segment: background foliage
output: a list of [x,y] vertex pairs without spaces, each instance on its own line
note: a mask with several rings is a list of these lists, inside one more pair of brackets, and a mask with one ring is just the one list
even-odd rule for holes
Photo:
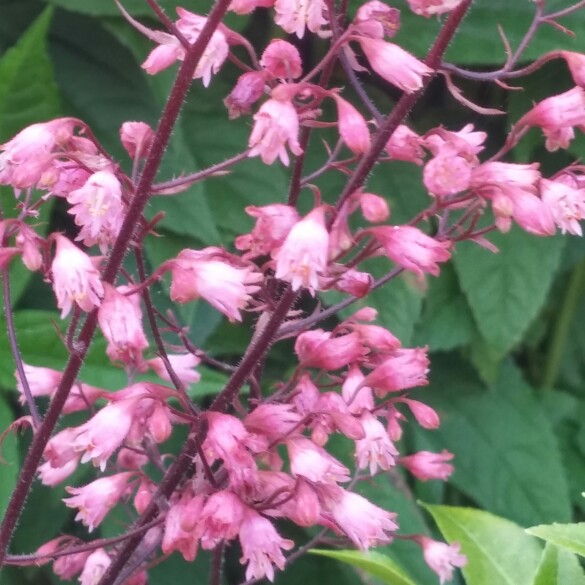
[[[472,560],[464,572],[468,584],[540,585],[585,583],[585,577],[573,553],[584,554],[585,538],[548,527],[536,527],[529,536],[522,528],[544,524],[578,522],[585,518],[585,449],[585,245],[583,239],[539,239],[514,229],[510,234],[491,238],[501,251],[496,255],[466,242],[459,247],[452,263],[425,287],[402,277],[367,298],[379,310],[380,320],[406,343],[428,344],[432,352],[431,386],[419,391],[440,414],[443,426],[432,434],[412,425],[403,440],[413,449],[448,450],[455,454],[456,471],[447,485],[380,476],[362,489],[379,504],[399,513],[401,530],[459,541]],[[139,68],[150,46],[119,17],[114,2],[67,0],[0,0],[0,143],[28,124],[57,116],[77,116],[88,122],[104,145],[126,167],[129,163],[118,141],[118,128],[124,120],[142,120],[155,125],[174,72],[148,77]],[[288,178],[284,168],[249,159],[232,174],[197,185],[181,196],[152,202],[149,214],[166,207],[159,238],[146,252],[154,265],[182,248],[224,243],[252,226],[242,207],[283,200]],[[160,174],[161,180],[226,159],[246,148],[250,118],[229,121],[222,101],[235,82],[237,71],[228,67],[206,90],[195,83]],[[530,77],[515,81],[524,91],[505,92],[495,86],[462,84],[467,96],[485,106],[506,109],[508,116],[484,118],[454,103],[438,80],[408,121],[420,132],[441,123],[455,131],[468,122],[490,132],[495,151],[513,122],[542,95],[565,91],[572,85],[564,64],[556,61]],[[377,552],[387,555],[364,564],[364,558],[343,558],[359,568],[353,573],[331,558],[308,556],[276,579],[279,585],[303,582],[325,585],[357,585],[366,571],[388,583],[431,585],[438,581],[422,562],[416,545],[399,541]],[[505,55],[496,27],[500,23],[514,47],[526,30],[534,8],[529,0],[478,0],[447,54],[452,63],[490,69],[502,63]],[[19,341],[26,363],[60,368],[65,360],[47,285],[14,264],[12,278]],[[31,552],[61,529],[77,530],[60,504],[61,490],[35,486],[13,545],[13,552]],[[225,361],[237,358],[249,343],[247,327],[227,326],[209,306],[190,305],[181,314],[194,340]],[[396,223],[411,217],[427,201],[418,169],[394,162],[372,176],[368,189],[388,197]],[[565,23],[577,34],[572,38],[552,27],[542,28],[524,57],[528,61],[548,50],[560,47],[585,52],[585,14],[582,10]],[[539,134],[533,130],[516,151],[516,161],[539,160],[548,174],[585,154],[585,139],[575,140],[568,152],[546,154]],[[19,413],[5,327],[0,323],[0,429]],[[191,567],[175,556],[152,573],[152,585],[204,582],[208,560],[203,553]],[[416,17],[404,9],[397,41],[422,57],[441,23]],[[121,387],[125,377],[107,363],[100,340],[81,372],[84,381],[113,389]],[[0,511],[6,505],[28,438],[4,441],[0,488]],[[259,10],[249,17],[231,17],[229,23],[261,47],[276,33],[266,12]],[[49,570],[31,568],[6,572],[7,585],[56,583]],[[361,79],[383,113],[389,111],[397,94],[373,78]],[[224,376],[204,368],[202,382],[195,388],[201,401],[221,388]],[[68,220],[58,205],[38,220],[52,229],[68,229]],[[289,366],[288,348],[275,349],[268,364],[275,377]],[[229,551],[226,579],[233,584],[241,580],[237,551]],[[325,197],[337,193],[343,178],[329,175],[318,183]],[[324,48],[308,37],[299,46],[308,64]],[[147,21],[150,12],[142,0],[125,0],[126,9]],[[325,154],[321,143],[310,146],[308,168],[318,168]],[[118,533],[116,518],[107,520],[98,532],[105,537]],[[14,202],[12,192],[0,191],[3,214],[9,214]],[[205,13],[209,5],[201,0],[180,2],[191,11]],[[340,458],[350,456],[344,444],[338,445]],[[549,2],[551,9],[566,6],[566,1]],[[167,301],[161,291],[157,300],[163,308]],[[170,9],[179,3],[170,0],[161,4]],[[427,502],[427,514],[414,501]]]

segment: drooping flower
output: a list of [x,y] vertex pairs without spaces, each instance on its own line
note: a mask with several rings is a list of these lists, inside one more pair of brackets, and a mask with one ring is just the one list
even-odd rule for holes
[[151,127],[147,123],[136,121],[129,121],[123,123],[120,129],[120,134],[121,142],[131,158],[145,158],[147,155],[155,135]]
[[393,159],[408,162],[412,162],[418,165],[422,164],[424,153],[422,146],[423,141],[417,134],[405,125],[399,125],[389,139],[385,147],[387,154]]
[[228,109],[228,114],[230,119],[234,119],[243,114],[249,114],[253,105],[263,96],[266,82],[264,72],[252,71],[242,74],[238,79],[235,86],[230,93],[224,100],[224,104]]
[[374,71],[388,82],[408,93],[412,93],[422,88],[424,77],[431,74],[433,70],[396,44],[390,43],[383,40],[360,36],[354,38],[360,45]]
[[299,51],[295,46],[288,42],[280,39],[276,39],[271,41],[264,51],[260,60],[260,65],[274,77],[289,80],[296,79],[302,75],[302,63]]
[[306,27],[310,31],[319,35],[323,35],[323,27],[328,23],[325,17],[326,7],[324,0],[276,0],[274,6],[276,12],[275,21],[285,31],[291,34],[296,34],[298,38],[303,38]]
[[325,212],[323,207],[317,207],[293,226],[282,245],[274,254],[276,262],[276,277],[290,282],[294,291],[302,287],[307,288],[312,295],[319,289],[319,276],[325,275],[327,269],[329,238],[325,223]]
[[94,551],[88,556],[83,570],[79,579],[81,585],[97,585],[103,575],[111,563],[111,560],[109,556],[102,547]]
[[242,549],[241,563],[248,563],[246,571],[246,579],[260,579],[265,577],[274,582],[274,565],[281,570],[284,569],[285,560],[282,550],[290,550],[294,545],[293,540],[282,539],[270,521],[248,507],[244,516],[239,532],[239,538]]
[[364,469],[369,467],[370,472],[373,476],[379,468],[386,470],[395,465],[395,459],[398,454],[398,451],[392,442],[385,428],[379,420],[369,412],[365,411],[360,418],[365,434],[364,438],[356,441],[356,457],[359,469]]
[[371,140],[366,121],[356,108],[347,101],[336,95],[334,95],[338,113],[338,126],[340,135],[347,146],[354,154],[361,155],[368,151],[370,147]]
[[430,568],[439,576],[441,585],[452,579],[454,567],[464,567],[467,563],[467,559],[465,555],[460,554],[460,547],[459,543],[454,543],[450,545],[429,538],[423,535],[418,535],[414,540],[422,547],[424,560]]
[[236,537],[241,527],[244,517],[247,508],[237,495],[228,490],[222,490],[211,495],[207,500],[197,521],[197,531],[200,536],[201,547],[206,550],[212,550],[217,544],[223,540],[228,541]]
[[314,483],[327,484],[335,484],[338,482],[344,482],[349,480],[349,469],[343,465],[323,448],[317,445],[307,437],[290,437],[286,442],[290,459],[291,473],[295,476],[300,476],[305,478]]
[[[193,354],[189,353],[187,354],[168,354],[167,357],[174,372],[183,384],[188,385],[199,381],[201,377],[199,373],[194,369],[200,364],[201,360]],[[147,360],[144,364],[155,372],[161,378],[167,381],[172,381],[163,360],[159,357]]]
[[284,100],[268,99],[254,116],[254,126],[249,139],[250,157],[259,155],[264,163],[269,165],[279,158],[284,165],[289,166],[289,156],[286,148],[287,144],[293,154],[299,155],[303,152],[298,141],[299,121],[296,109],[290,101]]
[[542,201],[547,205],[551,212],[556,225],[561,229],[562,233],[569,233],[581,236],[582,232],[580,221],[585,218],[585,189],[578,189],[571,186],[560,181],[550,181],[543,178],[540,183]]
[[305,367],[313,367],[328,370],[336,370],[362,358],[366,353],[357,334],[351,333],[334,337],[331,332],[325,332],[321,328],[301,333],[295,343],[295,352],[299,358],[300,364]]
[[61,318],[67,317],[74,302],[83,310],[88,312],[100,306],[104,291],[98,270],[94,265],[92,259],[78,248],[64,236],[56,233],[55,238],[57,245],[56,253],[52,264],[53,286],[57,299],[57,305],[61,310]]
[[353,27],[359,34],[375,38],[382,39],[385,37],[393,37],[399,29],[400,23],[400,11],[378,0],[370,0],[358,8],[353,23]]
[[454,455],[444,450],[440,453],[435,453],[427,451],[421,451],[409,456],[400,458],[400,464],[404,466],[407,470],[420,480],[424,481],[432,479],[439,479],[445,482],[453,472],[455,467],[447,462],[453,459]]

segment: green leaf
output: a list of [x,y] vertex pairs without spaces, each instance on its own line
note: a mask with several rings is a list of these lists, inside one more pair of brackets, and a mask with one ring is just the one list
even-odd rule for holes
[[576,556],[568,552],[549,543],[546,547],[534,581],[533,585],[585,585],[585,575]]
[[543,304],[560,260],[564,239],[560,237],[538,238],[515,227],[508,234],[492,233],[489,238],[501,251],[495,255],[472,243],[462,242],[454,258],[455,267],[462,287],[481,333],[488,343],[501,352],[507,352],[517,344],[532,321],[537,315]]
[[532,585],[541,555],[541,548],[538,541],[528,536],[522,528],[510,521],[483,511],[468,508],[427,505],[423,506],[430,512],[442,533],[449,543],[458,542],[461,546],[461,552],[467,556],[468,562],[462,569],[467,585]]
[[309,551],[310,553],[331,558],[356,567],[377,578],[387,585],[415,585],[415,583],[407,576],[402,568],[388,557],[374,551],[365,552],[352,550],[318,550],[314,549]]
[[[8,433],[0,445],[0,454],[3,461],[0,459],[0,477],[3,479],[0,482],[0,516],[3,516],[17,480],[19,469],[19,460],[15,432]],[[14,420],[14,414],[7,401],[5,396],[0,392],[0,433],[4,432]]]
[[571,516],[571,507],[566,477],[555,436],[541,406],[517,369],[509,362],[504,365],[495,384],[486,389],[467,365],[458,358],[437,355],[432,362],[430,388],[422,391],[420,398],[436,409],[441,417],[441,428],[432,432],[416,429],[436,450],[447,449],[455,454],[455,472],[449,481],[486,509],[526,525],[532,525],[537,522],[568,521]]
[[563,548],[581,556],[585,556],[585,523],[565,524],[555,524],[536,526],[526,529],[527,533],[540,538],[555,545]]
[[[15,45],[0,59],[0,143],[6,141],[28,125],[55,117],[59,111],[59,95],[53,76],[52,64],[47,51],[47,35],[53,11],[47,8],[34,22]],[[22,264],[20,258],[15,258],[10,264],[10,279],[12,303],[15,304],[25,289],[32,275]],[[16,199],[12,190],[6,187],[0,187],[0,204],[4,218],[16,217],[18,213]],[[40,207],[40,215],[35,221],[38,225],[36,231],[41,235],[46,235],[47,224],[53,205],[51,200]],[[3,295],[0,291],[0,302]]]

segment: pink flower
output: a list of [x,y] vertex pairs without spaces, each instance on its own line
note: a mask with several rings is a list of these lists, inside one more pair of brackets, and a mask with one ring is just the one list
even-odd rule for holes
[[454,470],[454,466],[447,462],[453,459],[454,455],[444,450],[440,453],[436,453],[425,451],[418,452],[413,455],[401,458],[400,463],[411,473],[420,480],[426,481],[432,479],[439,479],[443,481],[447,480]]
[[363,154],[369,150],[371,141],[366,121],[356,108],[347,101],[334,94],[338,112],[338,122],[339,132],[341,137],[347,146],[353,153],[358,155]]
[[567,148],[574,137],[573,127],[585,125],[585,90],[580,87],[575,87],[567,92],[547,98],[537,104],[517,122],[517,127],[528,126],[538,126],[542,128],[546,138],[546,148],[550,151],[554,151],[560,148]]
[[142,363],[142,352],[149,346],[142,325],[142,315],[140,307],[140,298],[136,295],[123,295],[124,288],[117,289],[106,283],[104,287],[105,294],[98,312],[98,322],[104,336],[108,342],[106,353],[113,362],[119,361],[127,365],[136,366]]
[[417,228],[410,226],[389,226],[375,227],[368,230],[382,246],[385,254],[396,263],[420,276],[428,272],[436,277],[439,273],[439,263],[449,260],[451,255],[449,251],[450,241],[438,241],[427,235]]
[[371,0],[358,8],[353,23],[354,27],[359,34],[375,38],[382,39],[386,36],[393,37],[396,33],[400,25],[400,11],[378,0]]
[[242,74],[238,79],[236,85],[228,96],[224,100],[224,104],[228,109],[228,114],[230,119],[234,119],[243,114],[250,114],[252,106],[264,95],[265,83],[265,76],[263,72],[252,71]]
[[256,285],[263,277],[251,265],[237,266],[231,262],[232,258],[220,248],[207,248],[200,251],[186,249],[180,252],[177,258],[168,263],[172,274],[172,280],[170,294],[172,300],[183,303],[202,297],[220,312],[227,316],[230,321],[241,321],[240,310],[244,309],[254,293],[258,291],[260,287]]
[[408,93],[412,93],[422,88],[423,84],[423,77],[432,74],[433,70],[396,44],[391,43],[378,39],[374,39],[360,36],[354,38],[360,45],[374,71],[387,81]]
[[344,271],[342,275],[335,281],[334,288],[339,291],[347,293],[359,298],[366,296],[372,287],[373,282],[373,278],[369,273],[357,271],[353,269],[349,269]]
[[416,420],[423,428],[430,429],[437,429],[440,425],[440,420],[436,411],[429,406],[419,401],[405,398],[401,398],[400,401],[407,404]]
[[303,38],[306,28],[319,35],[324,35],[322,29],[327,23],[325,16],[326,8],[324,0],[276,0],[274,6],[276,13],[275,20],[276,24],[291,34],[296,34],[298,38]]
[[121,196],[121,185],[115,175],[107,171],[100,171],[90,176],[84,186],[79,189],[70,192],[67,196],[67,200],[72,206],[68,211],[74,218],[75,224],[81,227],[80,232],[76,239],[83,242],[87,246],[98,244],[103,254],[117,237],[123,221],[124,213]]
[[250,432],[265,436],[271,441],[279,440],[294,432],[299,433],[301,429],[300,422],[302,418],[294,409],[291,404],[261,404],[246,416],[243,422],[245,426]]
[[298,212],[293,207],[283,204],[271,204],[263,207],[249,206],[245,208],[246,213],[257,220],[251,233],[236,238],[235,247],[240,250],[249,250],[246,255],[252,258],[262,255],[270,254],[282,245],[288,234],[293,227],[300,219]]
[[223,540],[229,541],[236,537],[241,527],[247,507],[243,503],[235,494],[227,490],[222,490],[211,495],[206,501],[201,514],[197,522],[197,531],[200,535],[200,540],[202,548],[206,550],[212,550],[219,543]]
[[150,126],[143,122],[133,121],[129,121],[123,123],[120,129],[120,137],[123,145],[130,157],[140,159],[146,157],[154,138],[154,132]]
[[295,343],[295,352],[298,356],[300,364],[305,367],[312,367],[329,370],[336,370],[362,358],[365,352],[363,348],[358,335],[352,333],[333,337],[331,332],[326,332],[320,329],[304,332],[299,335]]
[[50,465],[55,468],[63,467],[71,461],[77,462],[79,455],[75,450],[72,443],[78,431],[78,429],[68,427],[53,436],[48,442],[43,452],[43,456]]
[[[194,355],[190,354],[168,354],[167,357],[173,370],[181,382],[186,385],[196,383],[200,380],[201,376],[194,368],[199,365],[201,360]],[[161,357],[157,357],[146,361],[145,364],[157,374],[161,379],[168,381],[172,381]]]
[[382,197],[372,193],[360,193],[359,202],[364,218],[371,223],[378,223],[386,221],[390,214],[390,212],[387,201]]
[[248,14],[258,7],[270,7],[274,4],[274,0],[233,0],[230,4],[229,9],[237,14],[243,15]]
[[425,17],[429,17],[433,15],[440,15],[451,11],[461,4],[462,0],[407,0],[410,8],[414,13]]
[[110,403],[104,407],[88,421],[79,427],[77,435],[73,442],[73,449],[77,452],[83,452],[82,464],[90,460],[103,471],[109,458],[120,446],[130,431],[138,404],[138,399],[131,398]]
[[281,39],[276,39],[271,41],[263,53],[259,64],[268,71],[273,77],[284,79],[296,79],[302,75],[302,63],[299,51],[295,46]]
[[38,471],[41,482],[44,485],[54,487],[69,477],[77,468],[79,461],[78,455],[76,458],[70,460],[60,467],[53,467],[48,461],[39,466]]
[[141,66],[148,74],[153,75],[173,65],[175,61],[184,59],[184,49],[176,37],[167,33],[160,32],[157,36],[156,41],[160,44],[151,51],[146,59]]
[[560,51],[561,58],[564,58],[570,71],[576,86],[585,87],[585,55],[579,53],[568,51]]
[[440,155],[431,159],[424,167],[423,180],[425,186],[432,195],[437,196],[449,196],[464,191],[469,187],[473,166],[466,158],[455,155]]
[[62,310],[61,318],[67,317],[74,302],[83,310],[88,312],[100,306],[104,291],[99,273],[91,258],[78,248],[64,236],[56,233],[55,238],[57,246],[56,253],[52,264],[53,288],[57,298],[57,305]]
[[388,543],[392,539],[388,533],[397,530],[398,526],[394,521],[396,514],[388,512],[376,506],[358,494],[341,489],[338,496],[329,500],[327,505],[337,525],[360,549],[366,550],[370,547]]
[[43,173],[49,169],[53,161],[51,154],[54,148],[60,144],[67,142],[73,134],[74,124],[73,120],[69,118],[62,118],[43,123],[33,124],[25,128],[9,141],[0,145],[0,174],[0,185],[11,185],[17,189],[25,189],[33,186],[40,180]]
[[349,481],[349,469],[343,465],[333,457],[324,449],[305,437],[296,437],[286,440],[290,460],[291,475],[303,477],[314,483],[327,484]]
[[66,487],[66,491],[74,496],[63,500],[67,507],[80,509],[75,520],[81,520],[88,528],[90,533],[98,526],[107,514],[118,502],[125,494],[128,488],[128,482],[133,475],[133,472],[125,472],[110,476],[101,478],[91,483],[79,488]]
[[111,559],[102,547],[92,552],[87,559],[83,570],[79,579],[81,585],[97,585],[103,575],[111,563]]
[[342,386],[342,396],[348,406],[350,412],[354,414],[360,414],[366,411],[372,411],[374,407],[374,399],[372,389],[362,384],[365,378],[361,370],[357,366],[353,365],[347,374]]
[[415,540],[422,548],[425,561],[432,570],[439,576],[441,585],[452,579],[454,567],[464,567],[467,563],[467,559],[464,555],[460,554],[460,547],[459,543],[454,543],[450,545],[441,542],[435,541],[423,535],[418,535]]
[[388,392],[398,391],[428,384],[427,375],[429,362],[426,348],[416,348],[395,350],[394,354],[388,357],[369,374],[364,378],[363,385],[374,388],[378,396],[383,396]]
[[363,439],[356,441],[356,457],[359,469],[364,469],[369,466],[371,475],[375,474],[379,467],[384,470],[386,470],[395,465],[395,457],[399,454],[391,440],[385,428],[374,415],[366,411],[360,418],[365,434]]
[[474,130],[473,124],[468,124],[458,131],[450,131],[441,127],[433,129],[425,135],[423,142],[424,146],[430,150],[434,156],[449,155],[456,155],[464,157],[471,162],[477,159],[476,155],[484,149],[484,143],[487,138],[487,133]]
[[386,144],[385,149],[391,159],[412,162],[418,165],[422,164],[424,153],[422,146],[422,139],[414,132],[404,125],[399,125],[393,133]]
[[[62,372],[48,368],[33,366],[23,363],[24,373],[29,386],[30,391],[33,397],[46,396],[52,396],[57,389],[62,377]],[[17,370],[15,373],[17,388],[20,394],[20,400],[21,404],[25,404],[24,391],[23,385]]]
[[43,241],[35,232],[24,223],[19,223],[19,231],[15,239],[16,246],[21,249],[23,263],[29,271],[34,271],[38,270],[42,267],[43,259],[41,249]]
[[185,530],[183,523],[187,517],[196,517],[198,511],[200,512],[203,506],[203,499],[199,497],[189,499],[186,495],[180,501],[172,503],[166,515],[164,534],[161,546],[163,553],[168,554],[176,550],[180,552],[186,561],[193,561],[196,556],[198,548],[198,538],[193,530]]
[[251,149],[249,153],[250,157],[259,155],[265,164],[271,164],[278,158],[288,167],[289,158],[286,148],[286,143],[293,154],[299,155],[303,152],[298,142],[299,122],[297,113],[293,104],[289,101],[270,99],[260,107],[258,113],[254,115],[254,126],[250,136],[248,145]]
[[585,189],[577,189],[570,186],[559,181],[550,181],[543,178],[540,183],[542,201],[550,209],[553,218],[557,226],[559,226],[563,233],[568,232],[572,234],[582,236],[582,230],[580,221],[585,218]]
[[291,282],[292,289],[296,291],[302,287],[307,288],[312,296],[319,287],[319,276],[323,276],[326,272],[328,260],[329,236],[325,223],[324,207],[317,207],[292,227],[281,247],[273,254],[276,261],[276,270],[275,277]]
[[242,549],[241,563],[248,563],[246,571],[246,579],[260,579],[265,577],[272,581],[274,580],[274,565],[280,569],[284,569],[285,559],[281,549],[290,550],[294,545],[293,541],[281,538],[270,521],[260,515],[251,509],[247,509],[239,533],[239,538]]

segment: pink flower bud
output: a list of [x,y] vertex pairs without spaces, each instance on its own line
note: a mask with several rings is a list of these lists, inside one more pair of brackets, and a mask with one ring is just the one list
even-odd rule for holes
[[153,75],[171,66],[178,60],[184,58],[184,50],[179,41],[173,35],[168,35],[164,43],[158,46],[150,52],[147,58],[141,66],[148,74]]
[[311,367],[329,370],[336,370],[362,358],[366,352],[361,343],[358,335],[352,333],[332,338],[331,332],[326,332],[320,329],[310,331],[304,332],[299,335],[295,343],[295,350],[303,367]]
[[111,563],[111,559],[102,547],[92,552],[87,559],[83,570],[79,579],[81,585],[96,585],[101,579],[101,578]]
[[463,0],[407,0],[408,3],[411,9],[414,13],[428,18],[433,15],[440,15],[454,10]]
[[371,0],[358,8],[353,23],[359,33],[360,34],[374,38],[382,39],[386,36],[393,37],[399,29],[400,23],[400,11],[378,0]]
[[374,399],[372,389],[362,384],[365,378],[361,370],[357,366],[353,365],[346,376],[342,386],[342,396],[348,406],[351,413],[356,414],[360,414],[365,411],[372,411],[374,408]]
[[389,218],[390,212],[387,201],[381,196],[371,193],[361,193],[359,199],[361,210],[364,217],[368,222],[377,223],[384,222]]
[[263,104],[254,116],[254,126],[249,139],[250,157],[259,155],[265,164],[272,164],[278,157],[286,167],[289,163],[289,157],[286,148],[286,143],[293,154],[299,155],[303,152],[298,142],[299,124],[298,116],[294,105],[289,101],[270,99]]
[[80,509],[75,520],[81,520],[88,528],[91,533],[101,522],[107,514],[118,502],[126,493],[128,488],[128,482],[133,475],[133,472],[125,472],[110,476],[101,478],[91,483],[79,488],[66,487],[66,491],[74,496],[63,500],[67,507]]
[[368,230],[382,246],[385,254],[397,264],[421,277],[425,273],[429,273],[435,276],[439,274],[439,263],[449,260],[451,255],[449,251],[451,244],[447,241],[438,241],[428,236],[416,227],[402,225],[404,226],[387,226],[371,228]]
[[337,105],[338,113],[338,122],[339,132],[341,137],[347,146],[353,153],[358,155],[363,154],[369,150],[371,142],[370,136],[366,122],[363,116],[359,113],[357,109],[348,102],[335,94],[335,101]]
[[57,245],[57,249],[52,265],[53,288],[57,298],[57,305],[62,310],[61,318],[67,317],[74,302],[81,309],[88,312],[100,306],[104,291],[100,278],[99,271],[95,267],[90,257],[78,248],[64,236],[56,233],[55,238]]
[[464,567],[467,563],[467,559],[464,555],[460,554],[460,547],[459,543],[454,543],[450,545],[441,542],[435,541],[423,535],[419,535],[415,539],[418,544],[422,547],[424,559],[428,566],[439,576],[441,585],[452,579],[454,567]]
[[287,440],[286,443],[290,459],[290,466],[293,476],[300,476],[305,478],[314,483],[333,484],[341,482],[349,481],[349,469],[344,466],[321,447],[317,445],[312,441],[304,437],[295,437]]
[[314,209],[306,216],[292,227],[281,247],[273,254],[276,261],[276,277],[290,282],[294,291],[302,287],[307,288],[312,295],[319,289],[319,276],[325,275],[328,261],[329,235],[326,228],[324,210],[323,206]]
[[422,139],[414,132],[404,125],[399,125],[393,133],[387,143],[385,147],[386,152],[392,159],[416,163],[414,164],[421,165],[424,157],[424,151],[422,147]]
[[454,466],[447,462],[453,459],[454,455],[444,450],[440,453],[434,453],[426,451],[421,451],[413,455],[401,458],[400,463],[411,473],[420,480],[425,481],[432,479],[447,480],[454,470]]
[[[23,363],[24,373],[29,386],[30,391],[33,397],[46,396],[51,397],[57,389],[62,377],[62,372],[48,368],[38,367],[33,366]],[[23,385],[17,370],[15,372],[17,388],[20,394],[20,400],[21,404],[25,404],[24,390]]]
[[423,84],[423,77],[432,74],[433,70],[396,44],[386,42],[382,40],[356,36],[355,40],[359,42],[373,70],[384,79],[407,93],[412,93],[422,88]]
[[155,135],[154,132],[149,125],[143,122],[130,121],[123,123],[120,129],[120,134],[121,142],[132,159],[136,158],[140,159],[146,157],[150,148]]
[[106,353],[113,362],[121,362],[127,365],[135,367],[142,363],[142,352],[149,346],[142,325],[142,315],[140,307],[140,299],[138,295],[124,295],[122,287],[117,289],[108,284],[104,284],[104,297],[98,312],[98,322],[101,330],[108,342]]
[[250,71],[243,74],[238,78],[236,85],[228,96],[224,100],[224,104],[228,109],[229,118],[234,119],[243,114],[250,114],[252,106],[264,95],[265,79],[263,72]]
[[41,250],[42,239],[30,228],[26,224],[22,223],[19,226],[19,231],[15,239],[16,246],[21,249],[22,255],[22,260],[27,269],[33,271],[39,270],[42,265],[42,259],[43,261]]
[[266,69],[271,75],[275,77],[289,80],[296,79],[302,75],[302,61],[298,49],[293,45],[283,40],[275,39],[268,45],[263,54],[260,61],[260,65]]
[[435,429],[440,426],[440,422],[438,414],[433,408],[421,402],[411,399],[403,398],[399,400],[405,403],[410,409],[417,422],[424,428],[429,429]]
[[370,290],[373,283],[373,278],[369,273],[356,271],[353,268],[345,271],[339,279],[335,283],[334,288],[339,291],[347,293],[359,298],[366,296]]
[[293,406],[289,404],[261,404],[246,416],[243,422],[245,426],[250,432],[266,436],[271,441],[277,440],[287,436],[294,432],[301,432],[301,427],[299,424],[302,418],[299,414],[295,412]]

